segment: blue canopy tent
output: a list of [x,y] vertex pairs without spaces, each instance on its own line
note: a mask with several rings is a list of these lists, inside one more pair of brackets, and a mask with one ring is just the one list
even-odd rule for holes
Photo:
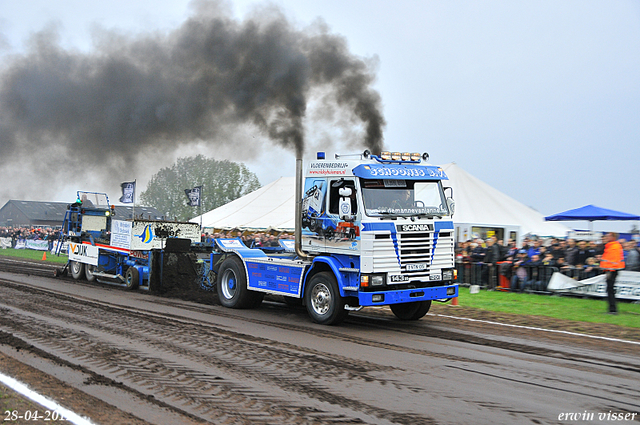
[[617,211],[598,207],[593,205],[588,205],[583,207],[570,210],[545,217],[545,221],[578,221],[585,220],[590,222],[590,232],[592,229],[592,221],[615,220],[640,220],[640,216]]

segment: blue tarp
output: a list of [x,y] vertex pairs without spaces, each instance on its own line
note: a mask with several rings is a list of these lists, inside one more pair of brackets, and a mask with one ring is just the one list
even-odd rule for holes
[[603,208],[592,205],[588,205],[583,207],[566,211],[545,217],[545,221],[574,221],[585,220],[590,221],[613,220],[640,220],[640,216],[626,213]]

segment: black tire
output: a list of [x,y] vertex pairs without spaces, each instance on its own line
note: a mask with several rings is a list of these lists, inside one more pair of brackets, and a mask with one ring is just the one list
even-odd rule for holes
[[329,325],[336,325],[342,322],[347,316],[349,311],[345,310],[346,300],[340,296],[337,283],[333,274],[329,272],[320,272],[311,278],[305,289],[305,304],[308,312],[313,321],[320,324]]
[[76,261],[70,261],[69,265],[69,269],[72,277],[75,280],[80,280],[84,279],[85,275],[85,269],[84,264]]
[[139,274],[138,269],[132,266],[127,269],[127,270],[125,274],[125,284],[127,289],[129,290],[133,290],[138,288],[139,284]]
[[95,271],[97,271],[97,266],[86,264],[85,266],[85,270],[86,280],[90,282],[92,282],[96,280],[96,276],[94,274]]
[[412,321],[418,320],[426,315],[430,308],[432,301],[428,299],[428,301],[411,302],[407,303],[394,304],[390,305],[391,310],[397,318],[401,320]]
[[264,294],[259,292],[249,291],[247,287],[246,275],[243,263],[237,256],[231,256],[224,260],[219,270],[217,281],[217,292],[220,303],[225,307],[239,309],[254,308],[258,306],[262,301]]

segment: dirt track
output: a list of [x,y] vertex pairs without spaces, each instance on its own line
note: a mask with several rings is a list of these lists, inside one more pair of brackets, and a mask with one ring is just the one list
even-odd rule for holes
[[[291,309],[280,302],[267,302],[258,310],[238,311],[211,305],[124,291],[98,285],[0,272],[0,371],[27,382],[98,423],[147,423],[330,424],[361,423],[381,424],[490,423],[559,423],[559,415],[565,412],[613,412],[640,413],[640,358],[640,345],[458,320],[446,316],[476,315],[478,319],[501,321],[506,317],[441,305],[434,306],[433,314],[416,323],[399,322],[384,308],[351,315],[341,327],[324,327],[311,323],[303,309]],[[604,326],[587,331],[640,342],[640,334]],[[554,327],[576,330],[585,324],[555,322]],[[546,325],[527,319],[526,326]],[[509,324],[524,320],[508,316]],[[579,423],[610,423],[593,420]]]

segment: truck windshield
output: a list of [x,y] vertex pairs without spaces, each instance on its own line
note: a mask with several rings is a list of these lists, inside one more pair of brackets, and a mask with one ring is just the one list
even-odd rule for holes
[[107,195],[104,193],[87,192],[79,191],[77,193],[77,199],[81,201],[84,206],[90,208],[109,208],[109,205]]
[[365,212],[369,216],[382,216],[386,215],[399,216],[413,216],[417,215],[434,216],[442,216],[448,214],[444,193],[439,182],[428,181],[386,180],[368,180],[362,179],[361,183]]

